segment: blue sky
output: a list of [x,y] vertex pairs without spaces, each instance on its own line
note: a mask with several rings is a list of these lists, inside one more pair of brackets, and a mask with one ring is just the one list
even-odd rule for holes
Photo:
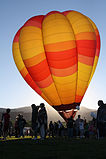
[[30,105],[33,103],[39,104],[40,102],[44,102],[44,100],[31,89],[23,79],[17,69],[14,62],[12,55],[12,42],[15,34],[18,30],[30,17],[42,14],[45,14],[53,10],[63,11],[68,10],[75,10],[80,12],[86,15],[92,19],[94,21],[98,28],[100,33],[101,41],[101,47],[100,56],[96,71],[94,75],[90,85],[85,95],[81,104],[81,106],[85,106],[89,108],[97,108],[97,101],[100,99],[104,100],[105,103],[106,101],[106,89],[105,91],[106,85],[106,1],[104,0],[17,0],[1,0],[0,3],[0,108],[3,107],[8,107],[12,108],[26,106]]

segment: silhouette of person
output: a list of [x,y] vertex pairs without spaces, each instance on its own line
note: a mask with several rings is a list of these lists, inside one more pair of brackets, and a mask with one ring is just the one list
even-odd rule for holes
[[19,117],[18,121],[19,127],[19,137],[22,137],[20,136],[24,137],[23,129],[24,129],[26,122],[26,120],[22,117],[24,116],[20,114],[18,115]]
[[2,121],[0,119],[0,138],[2,135],[2,128],[3,124],[2,126]]
[[54,126],[52,121],[50,121],[49,126],[49,138],[50,136],[54,137]]
[[38,113],[39,107],[34,104],[31,105],[32,109],[32,120],[31,118],[32,125],[32,129],[34,133],[35,138],[33,139],[36,140],[37,139],[38,125]]
[[15,124],[14,128],[15,126],[15,137],[17,138],[19,135],[19,116],[16,116]]
[[71,138],[73,137],[73,132],[74,124],[75,120],[74,122],[72,115],[69,119],[68,117],[67,125],[67,129],[68,137]]
[[105,103],[101,100],[99,100],[98,103],[99,109],[98,107],[97,114],[97,124],[98,138],[100,137],[101,138],[106,136],[106,104],[103,104]]
[[6,139],[6,138],[9,132],[9,126],[10,120],[10,116],[9,112],[10,114],[10,109],[8,109],[10,108],[6,109],[6,113],[4,113],[2,117],[3,125],[3,135],[5,141]]
[[46,138],[47,124],[47,114],[44,103],[41,103],[40,106],[41,110],[40,108],[38,115],[38,120],[40,124],[40,135],[42,140],[44,140],[45,136]]
[[80,131],[79,126],[81,120],[81,116],[79,114],[78,117],[75,122],[76,134],[76,136],[79,136],[80,135]]

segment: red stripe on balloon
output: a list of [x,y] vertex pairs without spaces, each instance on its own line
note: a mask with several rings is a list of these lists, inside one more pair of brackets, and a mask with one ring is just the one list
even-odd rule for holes
[[24,25],[25,26],[35,26],[39,28],[43,27],[42,26],[42,23],[44,16],[42,15],[38,16],[36,16],[29,19]]
[[74,10],[69,10],[61,13],[66,16],[68,14]]
[[77,52],[76,48],[74,48],[72,49],[63,51],[53,52],[46,52],[47,59],[50,60],[48,59],[57,60],[63,60],[71,58],[75,56],[77,56]]
[[96,40],[76,40],[78,53],[79,54],[86,56],[93,57],[95,56],[96,48]]
[[53,11],[49,12],[49,13],[45,15],[45,18],[50,15],[58,13],[59,14],[63,14],[61,12],[57,11]]
[[49,60],[51,59],[48,60],[49,66],[54,68],[61,69],[70,67],[76,64],[77,62],[77,57],[75,56],[70,59],[57,61],[55,60]]
[[96,36],[97,40],[97,44],[96,49],[97,49],[96,54],[96,56],[99,56],[100,50],[100,36],[98,36],[100,35]]
[[19,42],[19,40],[20,32],[23,27],[21,27],[16,34],[14,38],[13,42]]
[[83,96],[77,95],[76,96],[75,102],[78,103],[80,103],[82,100]]
[[47,61],[45,60],[42,61],[42,62],[34,66],[30,67],[27,68],[28,71],[34,81],[40,81],[45,79],[50,75],[50,71],[48,67]]

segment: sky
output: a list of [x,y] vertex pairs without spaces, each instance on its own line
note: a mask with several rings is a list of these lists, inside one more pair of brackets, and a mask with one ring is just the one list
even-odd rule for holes
[[93,109],[97,109],[98,107],[97,103],[99,99],[102,99],[105,103],[106,101],[106,46],[106,0],[17,0],[0,0],[0,108],[15,108],[19,107],[28,106],[34,103],[38,104],[42,102],[46,103],[40,96],[31,89],[21,76],[16,67],[13,59],[12,52],[12,44],[15,34],[24,23],[30,18],[37,15],[47,14],[49,12],[53,10],[63,11],[68,10],[74,10],[78,11],[87,16],[93,20],[97,26],[99,30],[101,39],[101,47],[99,60],[95,73],[82,101],[81,106],[85,106],[85,107]]

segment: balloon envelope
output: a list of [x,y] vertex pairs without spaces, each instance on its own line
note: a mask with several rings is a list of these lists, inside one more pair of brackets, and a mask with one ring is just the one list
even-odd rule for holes
[[21,74],[25,80],[31,87],[33,89],[52,106],[59,112],[68,110],[75,109],[77,105],[80,105],[82,99],[86,91],[94,73],[98,60],[100,49],[100,38],[98,30],[95,24],[86,16],[78,12],[74,11],[68,11],[62,12],[54,11],[44,15],[36,16],[29,19],[16,34],[13,41],[13,56],[18,69]]

